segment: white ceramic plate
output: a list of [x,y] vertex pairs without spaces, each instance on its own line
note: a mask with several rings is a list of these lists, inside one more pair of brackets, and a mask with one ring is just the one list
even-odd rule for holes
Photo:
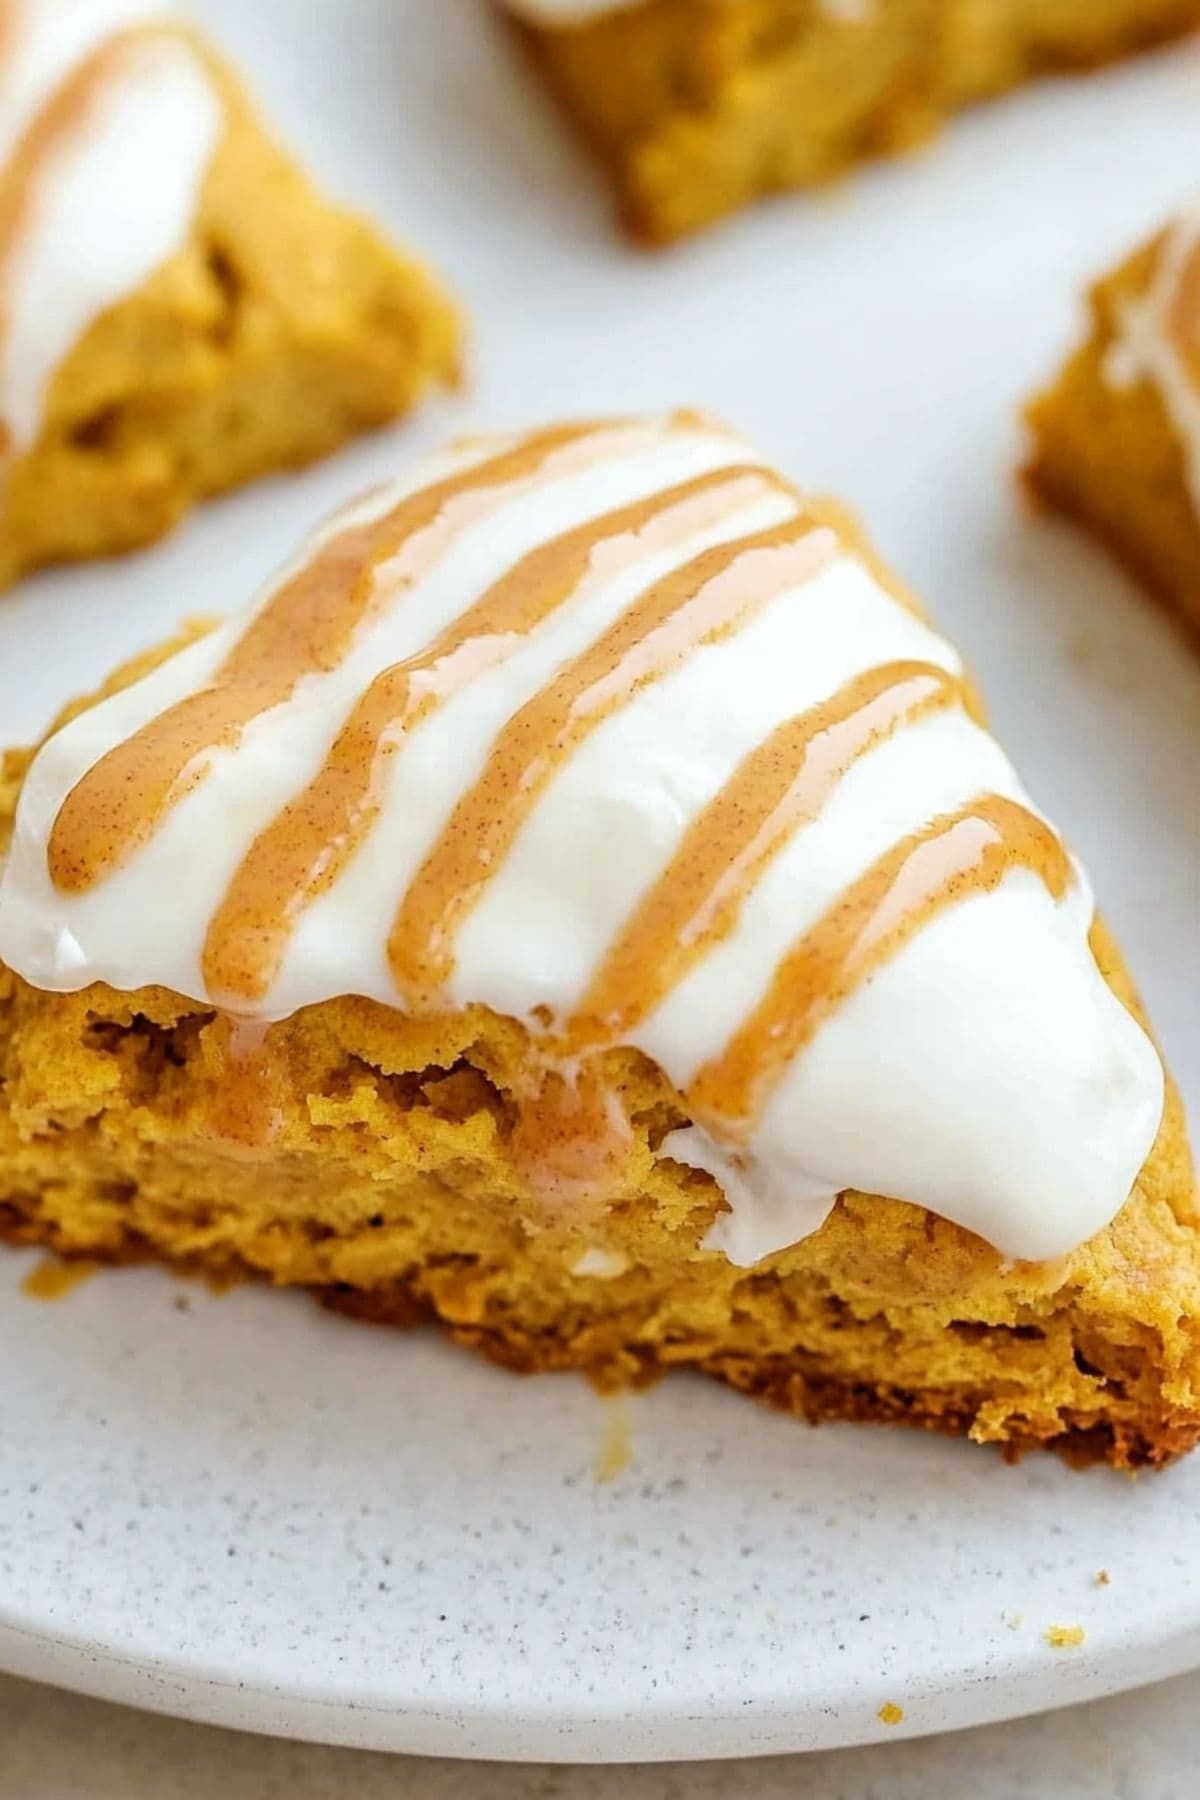
[[[355,1744],[497,1757],[636,1758],[740,1754],[940,1729],[1095,1695],[1200,1662],[1200,1463],[1137,1484],[1035,1458],[1013,1471],[989,1453],[877,1429],[808,1431],[711,1385],[680,1378],[629,1404],[633,1464],[614,1482],[594,1479],[612,1420],[582,1383],[506,1377],[424,1335],[394,1336],[325,1317],[305,1299],[242,1290],[221,1299],[152,1271],[102,1275],[52,1307],[22,1296],[16,1256],[0,1261],[0,1662],[12,1670],[195,1717]],[[450,429],[693,401],[737,422],[802,479],[848,496],[984,673],[999,724],[1038,794],[1087,854],[1187,1093],[1200,1096],[1199,668],[1099,554],[1062,529],[1023,517],[1012,489],[1016,402],[1051,365],[1074,325],[1074,291],[1200,179],[1200,58],[1184,50],[1083,83],[1032,91],[961,122],[936,150],[819,198],[771,207],[664,257],[641,256],[615,240],[598,186],[508,46],[466,0],[208,0],[203,6],[314,164],[442,261],[474,313],[476,378],[462,399],[297,479],[264,485],[211,508],[151,554],[34,581],[0,605],[0,736],[17,741],[120,655],[165,633],[177,617],[240,599],[317,514]],[[1052,1650],[1043,1634],[1060,1624],[1085,1628],[1079,1648]],[[905,1713],[890,1729],[876,1715],[890,1701]]]

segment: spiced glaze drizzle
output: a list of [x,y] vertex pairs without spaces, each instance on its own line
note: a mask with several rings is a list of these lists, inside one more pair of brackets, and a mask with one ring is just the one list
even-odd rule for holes
[[[847,545],[776,475],[752,462],[733,462],[591,519],[523,556],[415,654],[378,672],[353,706],[316,775],[249,846],[210,921],[201,964],[209,996],[232,1013],[251,1016],[269,994],[302,911],[338,880],[377,822],[392,758],[435,709],[510,656],[547,618],[619,572],[634,571],[773,494],[795,499],[791,518],[728,538],[645,584],[615,621],[560,667],[504,724],[397,904],[387,948],[398,1004],[411,1010],[447,1008],[459,934],[549,783],[603,720],[706,646],[738,632],[771,603],[818,604],[814,579]],[[336,668],[380,605],[395,606],[469,525],[552,478],[628,452],[640,428],[612,423],[562,426],[528,435],[405,496],[377,516],[337,528],[262,606],[205,687],[168,708],[102,757],[72,789],[57,815],[48,847],[50,875],[60,891],[80,895],[106,880],[144,845],[183,795],[204,779],[212,751],[235,744],[254,718],[291,698],[300,680]],[[767,734],[691,822],[665,868],[637,903],[596,969],[572,1017],[555,1022],[551,1046],[568,1061],[623,1041],[736,926],[746,901],[776,855],[819,814],[856,763],[882,741],[933,713],[963,705],[961,682],[936,664],[901,660],[873,667]],[[838,1007],[944,909],[1023,868],[1061,900],[1073,877],[1068,855],[1050,827],[1009,797],[986,794],[956,812],[933,819],[880,855],[788,949],[767,987],[721,1051],[699,1071],[685,1096],[696,1117],[736,1140],[747,1135],[784,1069]]]
[[[0,170],[0,273],[4,269],[18,243],[23,224],[36,203],[39,184],[56,155],[85,125],[91,110],[101,102],[106,87],[135,61],[141,46],[164,37],[163,28],[145,25],[126,28],[105,40],[68,73],[33,118]],[[0,61],[5,57],[18,24],[4,0],[0,0]]]

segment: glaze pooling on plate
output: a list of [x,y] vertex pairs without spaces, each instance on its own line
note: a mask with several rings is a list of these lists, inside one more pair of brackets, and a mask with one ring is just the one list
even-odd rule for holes
[[658,419],[570,425],[468,444],[335,516],[245,614],[66,726],[44,746],[28,774],[0,896],[0,956],[40,988],[164,986],[258,1023],[349,993],[419,1012],[483,1004],[528,1022],[549,1065],[584,1075],[596,1050],[633,1044],[659,1063],[682,1094],[694,1121],[664,1148],[720,1180],[732,1209],[712,1241],[749,1263],[817,1228],[847,1186],[921,1203],[1024,1258],[1062,1254],[1104,1226],[1121,1207],[1158,1130],[1164,1083],[1156,1051],[1102,978],[1090,950],[1091,888],[965,701],[959,657],[855,546],[838,515],[799,494],[734,436],[692,413]]
[[103,312],[138,289],[186,240],[202,182],[223,128],[223,110],[209,76],[186,37],[140,0],[0,0],[0,448],[25,449],[37,438],[52,378],[70,351]]

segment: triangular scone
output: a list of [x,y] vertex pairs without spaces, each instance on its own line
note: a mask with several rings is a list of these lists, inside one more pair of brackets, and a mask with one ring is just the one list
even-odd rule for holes
[[1200,640],[1200,198],[1092,289],[1090,334],[1065,365],[1053,386],[1031,403],[1027,415],[1035,444],[1026,474],[1035,493],[1091,528]]
[[301,464],[405,410],[428,386],[454,376],[459,332],[454,308],[427,270],[391,248],[367,221],[328,202],[263,130],[236,76],[205,41],[143,0],[0,0],[0,586],[41,563],[120,551],[162,535],[194,501],[269,470]]
[[634,236],[652,243],[664,243],[701,228],[755,199],[828,181],[866,158],[910,150],[961,108],[1046,74],[1092,68],[1200,27],[1199,0],[893,0],[493,0],[520,30],[538,66],[613,177],[623,219]]
[[1017,1447],[1050,1442],[1124,1465],[1162,1462],[1191,1446],[1200,1425],[1200,1240],[1183,1118],[1080,870],[982,726],[958,660],[837,509],[801,495],[728,432],[690,413],[473,440],[330,520],[243,616],[129,669],[5,771],[7,852],[0,897],[0,1217],[11,1238],[103,1258],[144,1254],[315,1287],[343,1309],[383,1321],[438,1317],[462,1339],[523,1370],[577,1365],[610,1382],[691,1363],[807,1416],[896,1419]]

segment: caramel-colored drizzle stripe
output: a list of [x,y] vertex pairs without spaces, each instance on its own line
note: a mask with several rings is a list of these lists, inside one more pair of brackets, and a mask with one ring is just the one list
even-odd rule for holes
[[243,859],[209,927],[202,963],[207,992],[231,1008],[260,1000],[272,985],[301,911],[335,884],[374,826],[380,810],[385,767],[406,736],[466,685],[522,648],[525,636],[564,604],[582,597],[592,582],[610,579],[622,568],[646,561],[773,492],[790,492],[783,480],[755,464],[724,466],[593,519],[530,552],[420,651],[380,672],[358,700],[314,780],[260,834]]
[[[23,0],[0,0],[0,72],[12,65],[19,40],[19,30],[20,20],[17,9]],[[0,93],[3,89],[3,79],[0,73]]]
[[836,537],[803,515],[706,551],[649,588],[601,637],[567,665],[509,720],[494,742],[482,775],[460,800],[401,903],[388,942],[389,961],[398,989],[411,1006],[436,1005],[455,964],[455,939],[553,775],[598,725],[646,686],[664,677],[700,648],[734,632],[771,601],[811,578],[836,550]]
[[1049,826],[1019,802],[990,794],[953,813],[942,815],[894,845],[863,873],[785,955],[757,1007],[720,1054],[703,1067],[688,1089],[688,1101],[698,1119],[710,1121],[727,1136],[743,1133],[759,1115],[786,1068],[834,1011],[945,909],[970,896],[994,890],[1015,867],[1036,874],[1056,900],[1064,897],[1073,875],[1067,851]]
[[[144,25],[120,30],[98,46],[64,77],[29,123],[0,172],[0,271],[4,268],[18,242],[21,230],[35,203],[38,187],[48,165],[81,125],[100,98],[107,82],[120,72],[136,44],[163,32],[162,26]],[[8,8],[0,4],[0,51],[16,27]]]
[[588,422],[548,428],[491,457],[407,495],[382,517],[344,527],[278,589],[249,625],[206,688],[177,702],[108,752],[78,782],[61,806],[50,836],[48,855],[51,878],[59,891],[75,893],[91,889],[152,837],[166,813],[204,779],[212,751],[235,743],[254,718],[289,699],[303,677],[333,670],[345,657],[379,593],[378,573],[389,563],[384,593],[390,606],[425,573],[457,531],[510,498],[513,486],[528,481],[593,436],[597,455],[616,421],[602,427]]
[[804,825],[816,818],[854,762],[905,724],[963,701],[960,680],[939,666],[917,660],[884,664],[856,675],[827,700],[784,722],[742,760],[730,778],[693,821],[672,858],[610,948],[565,1033],[568,1052],[623,1039],[735,928],[747,899],[769,864]]

